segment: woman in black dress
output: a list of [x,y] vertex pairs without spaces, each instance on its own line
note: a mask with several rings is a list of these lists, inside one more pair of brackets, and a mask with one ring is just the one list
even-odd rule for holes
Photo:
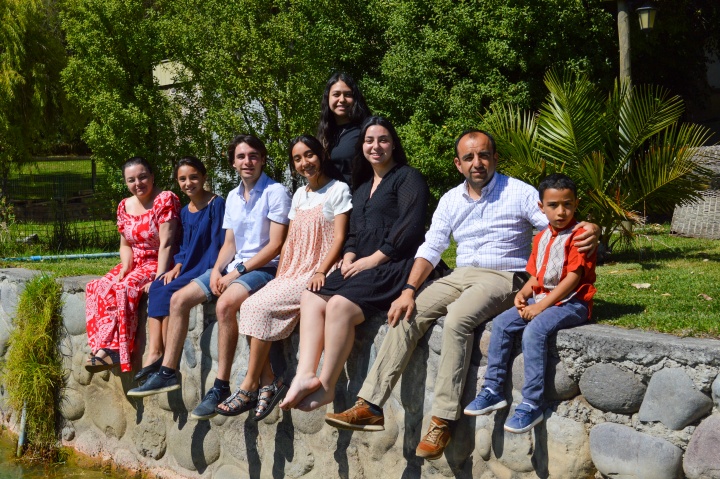
[[[409,166],[398,136],[390,123],[382,117],[369,117],[360,128],[361,135],[356,148],[357,155],[353,167],[353,184],[358,185],[353,194],[353,205],[348,236],[344,246],[342,266],[327,277],[324,287],[318,293],[305,291],[301,299],[300,339],[299,360],[296,376],[281,407],[286,410],[294,407],[309,412],[334,400],[335,386],[353,345],[356,326],[364,322],[366,315],[388,309],[392,301],[397,298],[411,269],[416,251],[423,240],[425,219],[429,195],[427,184],[418,171]],[[315,376],[323,349],[325,354],[321,374]]]
[[317,133],[317,137],[329,155],[333,164],[342,175],[347,183],[351,184],[352,161],[355,155],[355,148],[360,132],[360,126],[370,113],[363,96],[353,79],[345,73],[334,73],[327,82],[324,92],[321,105],[321,114]]

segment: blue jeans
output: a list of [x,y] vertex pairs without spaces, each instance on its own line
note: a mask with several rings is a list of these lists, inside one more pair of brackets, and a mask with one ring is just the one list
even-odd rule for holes
[[[233,280],[232,283],[237,283],[241,285],[251,294],[255,293],[273,279],[274,279],[277,269],[276,267],[264,267],[249,272]],[[206,301],[210,302],[216,299],[210,288],[210,280],[212,268],[197,278],[192,280],[202,289],[206,296]]]
[[[522,349],[524,361],[524,384],[522,389],[523,401],[536,406],[543,406],[548,337],[560,330],[586,323],[588,316],[587,304],[579,300],[573,299],[559,306],[550,306],[529,322],[520,317],[518,310],[514,307],[498,315],[493,321],[484,386],[502,395],[515,336],[522,332]],[[533,304],[534,300],[530,298],[527,303]]]

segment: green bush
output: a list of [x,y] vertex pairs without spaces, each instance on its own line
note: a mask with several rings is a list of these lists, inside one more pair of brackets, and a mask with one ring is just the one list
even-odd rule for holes
[[56,418],[60,393],[64,385],[62,364],[58,346],[63,326],[61,314],[62,305],[61,296],[62,288],[52,277],[42,274],[28,281],[18,303],[14,322],[14,328],[9,339],[9,349],[6,361],[2,366],[0,374],[3,383],[7,389],[10,407],[19,413],[25,404],[27,415],[26,431],[29,445],[28,450],[32,455],[54,460],[57,456],[58,448],[56,429]]

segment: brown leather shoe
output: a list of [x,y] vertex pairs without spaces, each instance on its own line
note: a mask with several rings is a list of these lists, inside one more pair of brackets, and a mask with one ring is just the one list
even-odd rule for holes
[[374,414],[370,409],[369,405],[364,399],[359,398],[353,407],[341,413],[327,413],[325,419],[326,423],[334,427],[341,429],[364,431],[380,431],[384,430],[384,416]]
[[416,450],[416,456],[429,460],[439,459],[443,454],[445,448],[449,442],[451,436],[448,421],[434,416],[432,416],[428,431],[420,442]]

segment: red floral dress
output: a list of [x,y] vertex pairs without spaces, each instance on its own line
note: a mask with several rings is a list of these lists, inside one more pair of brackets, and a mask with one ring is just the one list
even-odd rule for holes
[[93,354],[103,348],[119,351],[122,372],[131,370],[130,356],[134,348],[134,340],[137,327],[137,308],[143,292],[143,287],[154,280],[158,264],[158,252],[160,244],[159,227],[167,221],[179,218],[180,203],[175,193],[163,191],[154,198],[153,208],[145,213],[137,216],[128,214],[125,207],[127,198],[120,202],[117,212],[117,224],[119,232],[131,246],[133,254],[133,267],[120,282],[116,279],[123,265],[119,264],[103,277],[88,283],[86,287],[86,326],[89,344]]

